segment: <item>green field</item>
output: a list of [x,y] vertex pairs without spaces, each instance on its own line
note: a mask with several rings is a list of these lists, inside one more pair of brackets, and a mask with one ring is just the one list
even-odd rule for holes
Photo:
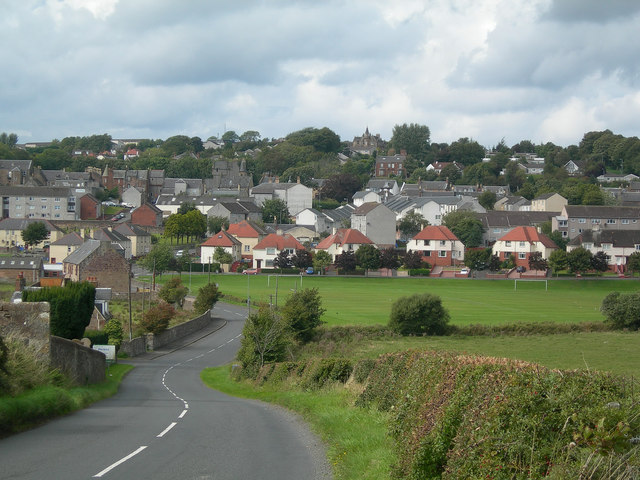
[[[400,278],[391,279],[296,276],[280,276],[277,281],[277,304],[283,304],[290,293],[301,286],[305,288],[317,287],[327,310],[323,318],[329,325],[370,325],[387,323],[392,303],[401,296],[427,292],[440,296],[444,305],[450,312],[452,324],[460,326],[474,324],[496,325],[523,322],[597,322],[604,319],[599,310],[603,298],[612,291],[629,292],[640,290],[640,282],[632,280],[549,280],[547,291],[543,282],[518,282],[516,291],[513,280],[422,279]],[[252,302],[276,302],[276,277],[265,275],[250,276],[238,275],[211,275],[211,281],[218,283],[222,293],[245,299],[250,292]],[[207,282],[208,275],[191,275],[191,291],[195,296],[198,288]],[[189,286],[189,275],[182,273],[183,284]],[[160,281],[166,281],[170,276],[164,275]]]

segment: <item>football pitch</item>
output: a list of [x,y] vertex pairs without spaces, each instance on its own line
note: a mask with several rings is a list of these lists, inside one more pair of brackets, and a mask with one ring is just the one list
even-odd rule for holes
[[[451,315],[451,323],[459,326],[475,324],[494,325],[518,323],[553,322],[598,322],[604,319],[599,309],[603,298],[609,293],[617,291],[626,293],[640,291],[640,282],[636,280],[549,279],[547,290],[545,282],[518,282],[516,288],[513,280],[440,279],[424,278],[373,278],[298,276],[262,275],[211,275],[211,281],[217,283],[222,293],[245,299],[250,295],[252,303],[263,302],[282,305],[293,290],[301,288],[318,288],[326,312],[322,319],[329,325],[371,325],[387,323],[392,305],[398,298],[415,294],[430,293],[439,296]],[[182,282],[187,286],[191,283],[192,296],[197,294],[197,289],[208,282],[208,275],[192,275],[190,282],[187,274],[182,273]],[[171,277],[164,275],[162,281]]]

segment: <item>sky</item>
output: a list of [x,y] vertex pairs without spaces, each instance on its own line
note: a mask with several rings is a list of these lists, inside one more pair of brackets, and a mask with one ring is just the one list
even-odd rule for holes
[[579,143],[585,132],[608,129],[625,136],[638,136],[640,129],[640,1],[632,0],[299,0],[3,0],[0,18],[0,132],[18,133],[20,143],[108,133],[114,138],[167,138],[176,134],[205,139],[232,130],[239,134],[255,129],[265,138],[278,138],[305,127],[328,127],[349,142],[366,130],[390,140],[394,125],[416,123],[430,127],[432,142],[449,143],[466,136],[489,148],[504,140],[509,147],[523,140],[567,146]]

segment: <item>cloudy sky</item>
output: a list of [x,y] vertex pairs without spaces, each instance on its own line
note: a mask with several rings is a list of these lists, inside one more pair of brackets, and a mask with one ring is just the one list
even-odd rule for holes
[[608,129],[628,137],[640,134],[640,1],[628,0],[284,0],[3,0],[0,18],[0,131],[18,133],[20,142],[107,133],[116,138],[165,138],[178,134],[206,138],[229,131],[257,130],[265,137],[279,137],[308,126],[330,128],[348,141],[368,128],[388,140],[395,124],[414,123],[429,125],[433,142],[449,142],[467,136],[490,148],[504,138],[509,146],[527,138],[535,143],[577,144],[587,131]]

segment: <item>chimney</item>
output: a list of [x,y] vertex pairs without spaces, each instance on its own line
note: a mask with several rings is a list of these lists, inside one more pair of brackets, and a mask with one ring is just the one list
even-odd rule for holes
[[300,184],[301,183],[300,176],[297,176],[297,184]]

